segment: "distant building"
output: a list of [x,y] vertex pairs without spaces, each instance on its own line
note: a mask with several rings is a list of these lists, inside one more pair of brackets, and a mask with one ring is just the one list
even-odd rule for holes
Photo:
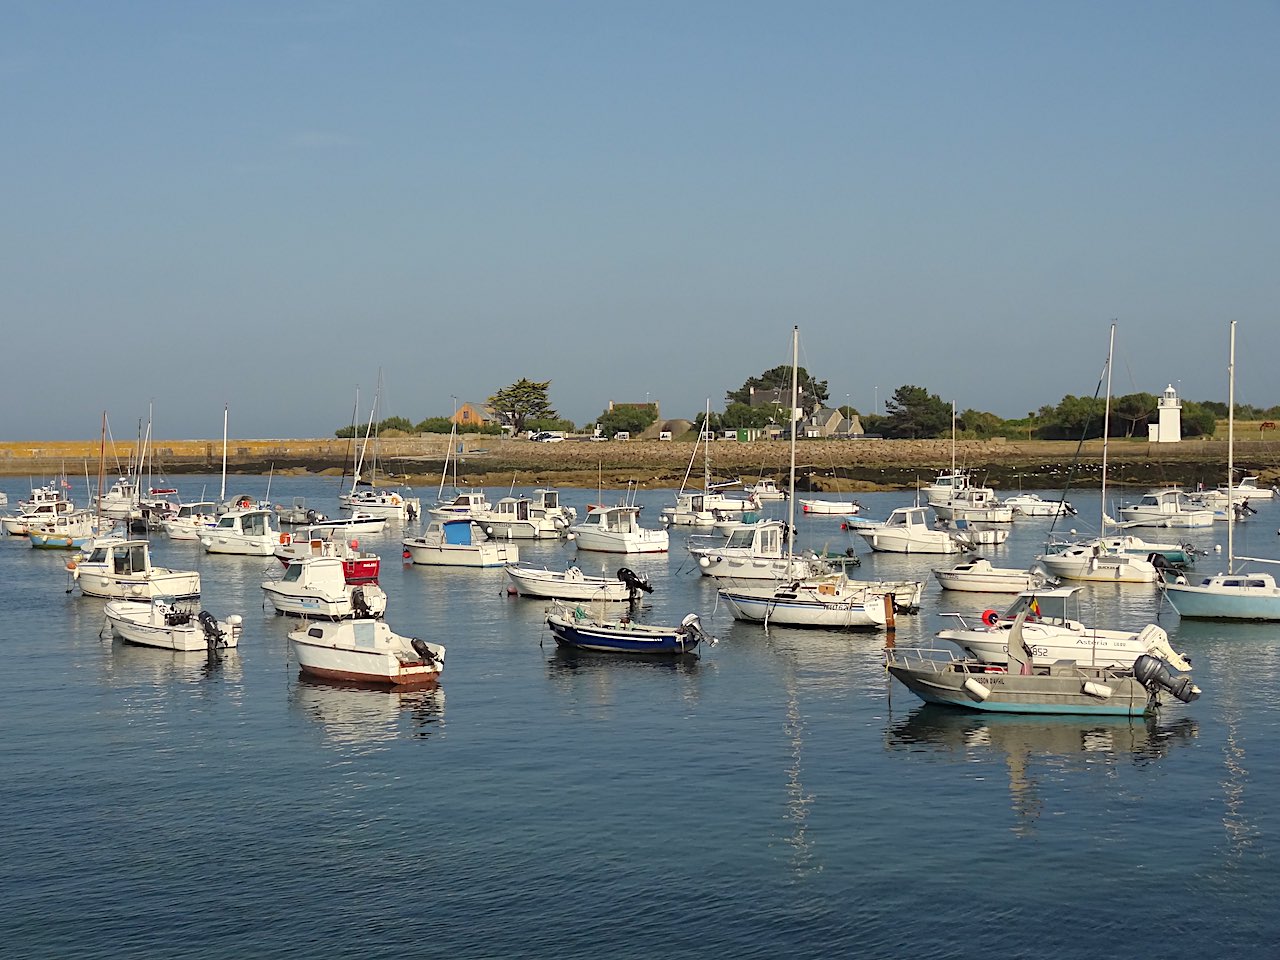
[[1158,401],[1158,423],[1148,425],[1150,443],[1175,443],[1181,441],[1181,401],[1170,383]]
[[842,413],[838,410],[820,407],[806,420],[804,436],[811,438],[823,438],[847,432],[846,420]]
[[492,411],[487,406],[473,404],[469,402],[462,402],[450,420],[458,426],[488,426],[496,421]]

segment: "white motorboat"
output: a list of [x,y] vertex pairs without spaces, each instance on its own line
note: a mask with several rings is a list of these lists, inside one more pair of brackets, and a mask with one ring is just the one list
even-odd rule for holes
[[652,592],[652,587],[647,579],[640,577],[628,568],[620,568],[615,578],[585,575],[575,564],[561,571],[510,564],[505,569],[520,596],[576,601],[637,601],[641,592]]
[[310,525],[309,529],[314,532],[327,532],[333,536],[376,535],[384,531],[389,519],[386,515],[377,515],[357,509],[350,516],[322,520]]
[[401,687],[433,683],[444,667],[445,648],[441,645],[396,634],[383,620],[369,618],[307,624],[287,634],[302,673],[323,679]]
[[476,519],[486,512],[490,510],[490,505],[483,490],[477,489],[457,492],[452,500],[438,502],[436,506],[429,509],[428,514],[432,517],[438,519]]
[[83,595],[109,599],[140,599],[153,600],[160,597],[187,599],[199,597],[201,587],[200,574],[196,571],[183,571],[151,565],[148,541],[108,537],[93,541],[87,554],[67,562],[67,566]]
[[780,501],[786,499],[786,492],[778,487],[775,480],[770,477],[762,477],[751,484],[741,481],[745,492],[753,496],[760,501]]
[[113,600],[104,605],[104,612],[113,634],[128,643],[181,652],[213,652],[238,646],[243,628],[241,615],[233,614],[220,621],[205,611],[194,612],[179,605],[170,598],[158,598],[152,602],[129,600]]
[[176,514],[163,522],[162,527],[170,539],[179,540],[198,541],[201,535],[216,526],[221,512],[218,505],[212,501],[200,501],[180,504]]
[[1077,510],[1066,500],[1046,500],[1034,493],[1025,493],[1005,498],[1004,504],[1012,508],[1016,516],[1027,517],[1061,517],[1075,514]]
[[628,554],[667,552],[669,548],[669,535],[665,529],[654,530],[642,527],[639,522],[641,507],[633,505],[591,506],[582,522],[573,525],[568,529],[580,550]]
[[1206,508],[1196,508],[1188,502],[1188,495],[1175,486],[1151,491],[1143,496],[1138,503],[1121,506],[1118,511],[1125,526],[1185,528],[1199,528],[1212,526],[1215,518],[1214,510]]
[[557,539],[564,536],[571,522],[561,511],[536,513],[532,498],[509,496],[500,499],[491,510],[480,511],[474,518],[488,535],[496,539]]
[[272,511],[256,509],[233,509],[221,515],[216,526],[209,529],[201,534],[200,541],[207,553],[253,556],[272,556],[279,542],[279,533],[272,525]]
[[419,498],[398,490],[383,488],[364,487],[353,491],[339,498],[342,509],[385,518],[405,520],[416,520],[421,514],[421,503]]
[[961,552],[966,548],[947,531],[935,529],[929,523],[926,508],[917,506],[895,508],[884,523],[874,523],[850,516],[847,523],[849,531],[858,534],[876,552],[945,554]]
[[489,540],[476,522],[465,517],[445,520],[431,519],[421,536],[405,538],[403,543],[405,559],[421,565],[477,567],[496,567],[519,561],[519,547],[513,543]]
[[1047,572],[1034,566],[1030,569],[1006,568],[994,567],[989,560],[981,557],[973,557],[948,569],[935,569],[933,573],[943,590],[989,593],[1019,593],[1026,590],[1042,588],[1053,580]]
[[329,518],[308,505],[307,499],[303,497],[293,497],[290,506],[286,507],[278,504],[274,507],[278,521],[282,524],[297,526],[309,525],[323,522]]
[[278,613],[312,618],[339,619],[354,617],[380,617],[386,610],[386,595],[375,583],[351,584],[346,578],[342,560],[335,557],[309,557],[289,561],[281,578],[262,582],[261,588]]
[[1009,525],[999,524],[990,526],[978,524],[965,519],[958,519],[953,521],[939,520],[939,528],[950,532],[953,538],[965,549],[976,550],[981,547],[1004,544],[1011,532]]
[[531,514],[536,518],[546,517],[563,520],[566,528],[576,521],[578,511],[573,507],[560,504],[559,490],[544,488],[539,488],[534,491],[532,498]]
[[1023,616],[1022,635],[1037,667],[1067,661],[1102,667],[1131,667],[1139,655],[1148,654],[1166,660],[1177,670],[1184,672],[1191,670],[1191,661],[1170,647],[1167,633],[1156,624],[1149,624],[1137,631],[1101,629],[1084,625],[1080,620],[1081,587],[1030,589],[1020,594],[1003,614],[990,609],[983,612],[978,623],[970,623],[963,615],[952,613],[942,615],[957,618],[960,627],[938,631],[937,638],[955,643],[966,655],[991,663],[1003,663],[1008,655],[1010,631],[1019,617]]
[[1014,514],[1012,507],[1000,501],[990,487],[969,486],[963,489],[954,491],[951,497],[945,500],[929,500],[929,506],[940,519],[949,521],[964,520],[987,523],[1012,523]]
[[1037,556],[1036,562],[1044,567],[1055,578],[1081,581],[1139,583],[1154,583],[1160,578],[1155,565],[1146,557],[1113,549],[1102,538],[1065,545],[1058,549]]
[[6,516],[0,520],[4,533],[13,536],[26,536],[30,528],[50,522],[56,517],[69,515],[74,512],[74,504],[68,500],[38,502],[19,513]]
[[715,543],[704,542],[710,538],[698,538],[700,542],[691,542],[688,548],[703,575],[721,578],[771,581],[805,579],[831,572],[829,565],[817,560],[794,556],[783,547],[787,541],[784,522],[775,520],[763,520],[748,524],[739,524],[725,539]]
[[920,492],[925,496],[927,503],[942,502],[952,499],[956,492],[968,488],[971,482],[971,472],[966,468],[957,468],[954,464],[954,431],[953,434],[952,468],[941,470],[933,482],[920,488]]
[[114,520],[128,520],[140,518],[140,512],[138,508],[139,494],[137,482],[131,477],[119,477],[105,493],[100,493],[95,511]]
[[861,509],[861,504],[857,500],[847,499],[797,498],[801,508],[801,512],[807,515],[832,516],[849,516],[858,514]]

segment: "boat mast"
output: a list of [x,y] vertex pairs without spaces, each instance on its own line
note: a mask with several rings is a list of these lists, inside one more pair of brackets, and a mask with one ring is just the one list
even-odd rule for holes
[[226,503],[225,491],[226,487],[227,459],[228,437],[228,418],[229,404],[224,404],[224,415],[223,448],[221,482],[219,501],[220,506]]
[[1234,458],[1234,373],[1236,320],[1230,323],[1230,342],[1228,371],[1229,377],[1228,424],[1228,473],[1227,488],[1228,558],[1227,575],[1232,574],[1234,565],[1234,543],[1233,539],[1235,508],[1233,496]]
[[102,421],[102,428],[100,446],[97,506],[96,516],[98,533],[102,532],[103,487],[105,482],[105,445],[107,426],[107,414],[104,409]]
[[375,392],[375,400],[371,408],[371,412],[364,439],[356,467],[351,494],[355,494],[360,480],[363,462],[368,445],[378,404],[378,396]]
[[788,416],[791,434],[790,443],[790,451],[788,513],[787,546],[789,576],[793,566],[794,555],[796,471],[796,417],[795,412],[798,394],[798,325],[793,326],[791,401]]
[[1103,430],[1103,445],[1101,471],[1101,502],[1100,535],[1106,537],[1106,495],[1107,461],[1109,437],[1109,418],[1111,401],[1112,379],[1112,365],[1116,324],[1114,320],[1111,325],[1107,365],[1107,382]]

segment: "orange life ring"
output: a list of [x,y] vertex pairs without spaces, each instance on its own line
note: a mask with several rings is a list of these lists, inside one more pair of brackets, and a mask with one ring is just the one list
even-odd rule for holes
[[989,627],[994,627],[998,621],[999,615],[997,611],[993,609],[986,609],[981,616],[982,622]]
[[279,537],[279,543],[282,545],[287,545],[291,544],[291,535],[286,532],[282,532]]

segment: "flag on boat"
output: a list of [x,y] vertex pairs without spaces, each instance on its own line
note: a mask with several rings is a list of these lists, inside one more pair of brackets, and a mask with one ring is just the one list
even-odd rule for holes
[[1030,603],[1028,610],[1030,616],[1037,618],[1041,617],[1041,610],[1038,602],[1038,598],[1033,597]]

